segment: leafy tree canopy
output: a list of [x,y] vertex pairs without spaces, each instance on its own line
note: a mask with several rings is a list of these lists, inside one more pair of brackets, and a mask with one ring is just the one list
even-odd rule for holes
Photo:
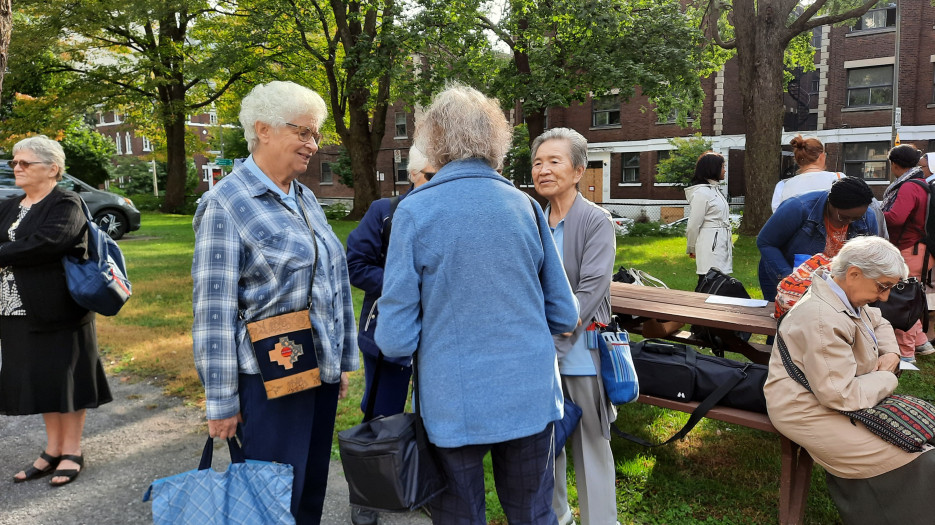
[[515,127],[513,135],[512,144],[505,158],[504,163],[503,176],[517,184],[528,184],[531,179],[531,153],[528,128],[524,123]]
[[97,132],[87,123],[79,119],[73,119],[66,128],[62,136],[61,142],[66,158],[67,172],[95,187],[111,178],[112,165],[111,160],[116,153],[116,145],[106,137]]
[[702,138],[702,134],[698,133],[691,137],[675,137],[668,140],[674,147],[669,156],[659,161],[657,165],[656,181],[664,183],[675,183],[687,187],[694,174],[695,166],[699,157],[705,152],[712,149],[712,141]]

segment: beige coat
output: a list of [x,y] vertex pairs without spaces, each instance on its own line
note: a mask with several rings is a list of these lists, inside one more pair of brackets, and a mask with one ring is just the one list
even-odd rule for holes
[[[838,477],[860,479],[872,477],[898,468],[917,458],[918,454],[905,452],[872,433],[860,424],[855,425],[837,410],[851,411],[871,407],[894,391],[899,381],[892,372],[874,371],[879,355],[899,352],[893,329],[876,308],[862,307],[858,318],[821,277],[816,275],[808,292],[785,316],[779,330],[796,365],[804,372],[814,393],[810,392],[790,377],[783,366],[777,343],[773,347],[768,376],[764,389],[770,420],[780,432],[809,451],[812,457],[830,473]],[[876,344],[864,324],[872,329],[877,339]]]

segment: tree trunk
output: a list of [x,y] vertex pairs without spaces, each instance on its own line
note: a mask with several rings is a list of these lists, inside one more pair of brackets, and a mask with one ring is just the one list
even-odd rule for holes
[[756,19],[755,24],[735,24],[740,80],[745,126],[746,141],[744,166],[746,191],[741,233],[756,235],[771,215],[771,201],[772,191],[779,178],[781,162],[781,136],[783,121],[783,57],[785,46],[782,39],[786,30],[783,24],[774,17],[771,9],[764,8],[762,2],[758,14],[753,2],[735,2],[734,18]]
[[185,113],[174,113],[167,116],[163,121],[167,144],[167,177],[165,197],[161,210],[167,213],[175,213],[180,212],[184,204],[187,170],[185,140]]
[[526,110],[525,107],[523,111],[529,135],[529,145],[531,146],[534,140],[545,131],[545,120],[544,109]]
[[[377,155],[384,133],[384,129],[372,129],[371,117],[366,108],[369,95],[369,91],[358,91],[348,96],[349,118],[349,126],[346,131],[346,136],[341,137],[350,157],[354,184],[354,205],[347,218],[351,220],[358,220],[363,217],[372,202],[380,198],[380,190],[376,175],[376,165]],[[385,175],[392,180],[395,174],[390,173]]]
[[12,26],[12,13],[11,0],[0,0],[0,93],[2,91],[4,75],[7,67],[8,59],[8,50],[10,41]]

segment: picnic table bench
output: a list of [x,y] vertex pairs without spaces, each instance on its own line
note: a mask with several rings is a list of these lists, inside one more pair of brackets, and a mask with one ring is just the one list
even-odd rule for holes
[[[810,485],[813,460],[806,450],[777,431],[766,414],[727,407],[715,406],[705,414],[706,418],[714,419],[779,435],[781,448],[781,463],[779,521],[780,525],[798,525],[804,523],[805,506]],[[683,412],[690,413],[700,404],[696,401],[681,402],[647,395],[639,395],[638,402]]]
[[[768,364],[771,349],[766,345],[748,342],[736,336],[737,331],[768,335],[776,334],[776,322],[770,315],[773,311],[772,303],[763,308],[707,303],[708,294],[619,283],[611,283],[611,309],[616,314],[623,314],[622,323],[629,331],[642,334],[642,324],[649,319],[673,321],[708,327],[718,335],[731,351],[739,352],[755,363]],[[803,524],[807,495],[809,490],[813,460],[806,450],[777,431],[766,414],[716,405],[704,417],[780,435],[781,463],[779,521],[782,525]],[[677,401],[641,394],[637,402],[690,413],[700,404],[696,401]],[[665,337],[670,340],[706,347],[707,342],[695,339],[690,332],[680,330]]]
[[[614,314],[625,314],[620,317],[624,328],[633,333],[643,334],[643,323],[649,320],[662,320],[708,327],[712,333],[719,336],[728,351],[740,353],[755,363],[767,364],[771,349],[766,345],[746,341],[737,336],[735,332],[747,332],[757,334],[772,335],[776,334],[776,322],[771,315],[773,311],[772,303],[761,308],[711,303],[706,302],[710,294],[613,282],[611,286],[611,307]],[[704,346],[706,342],[693,339],[688,331],[679,331],[664,338],[675,341]]]

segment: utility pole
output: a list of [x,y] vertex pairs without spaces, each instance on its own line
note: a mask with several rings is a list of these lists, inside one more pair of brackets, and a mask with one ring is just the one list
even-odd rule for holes
[[891,148],[896,146],[898,132],[897,128],[901,123],[901,118],[899,104],[899,97],[900,57],[901,12],[901,2],[897,0],[896,5],[895,51],[893,78],[892,113],[891,140]]

